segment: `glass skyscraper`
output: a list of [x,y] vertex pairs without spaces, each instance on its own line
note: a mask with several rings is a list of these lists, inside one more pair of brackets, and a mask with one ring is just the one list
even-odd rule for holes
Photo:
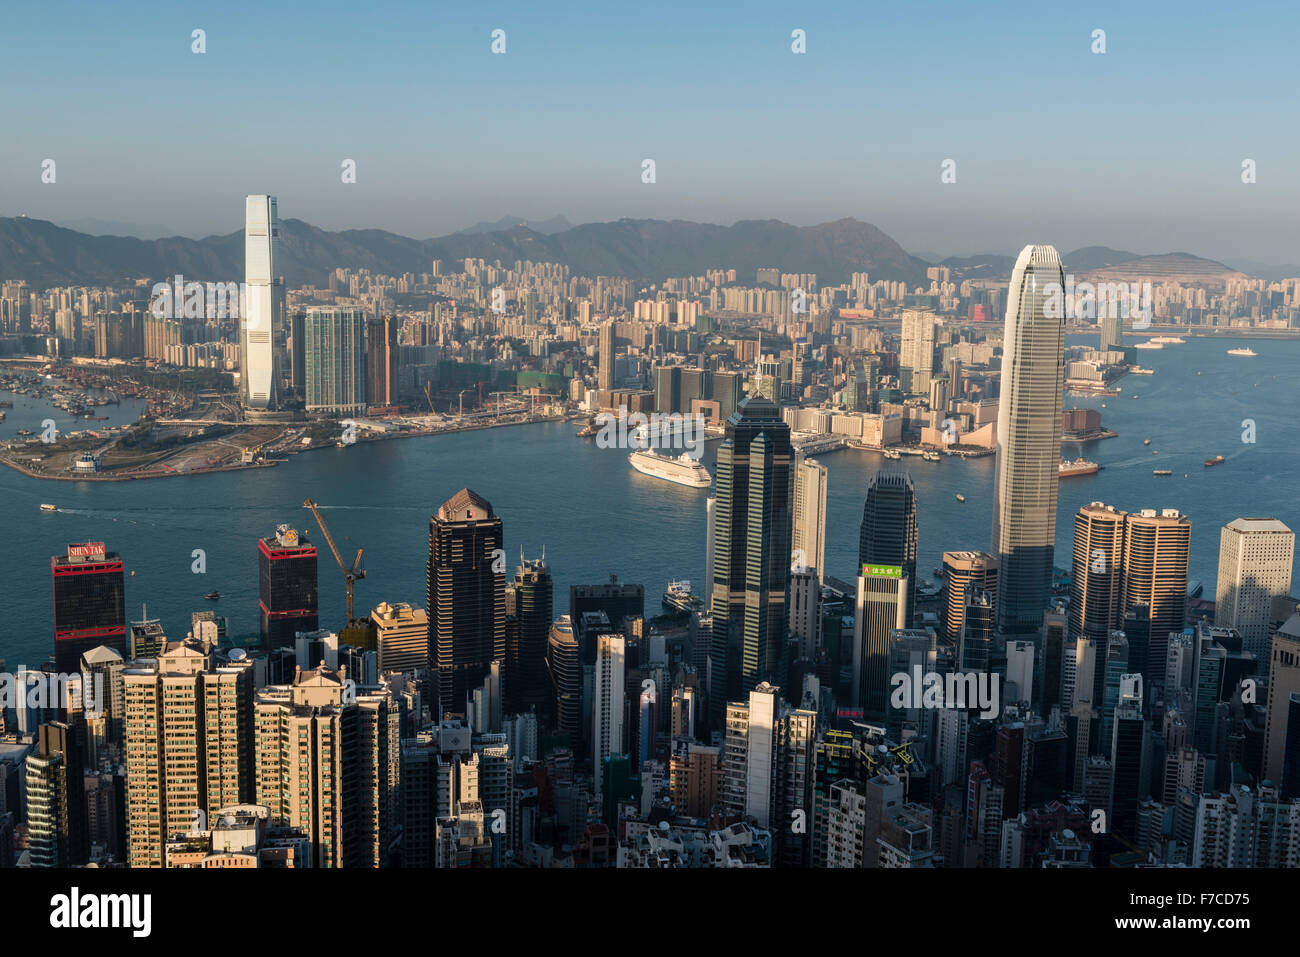
[[276,266],[276,246],[280,235],[275,197],[267,195],[247,195],[246,200],[245,254],[245,292],[241,304],[240,329],[241,397],[246,408],[276,409],[278,402],[274,335],[280,324],[282,288],[277,287]]
[[[727,420],[725,437],[717,453],[713,601],[713,667],[726,675],[727,700],[739,700],[765,680],[776,678],[785,637],[787,617],[787,590],[792,538],[793,458],[789,426],[782,421],[779,407],[769,399],[751,395]],[[714,700],[710,711],[717,715],[719,702]]]
[[1041,625],[1051,589],[1059,472],[1062,395],[1064,376],[1064,277],[1058,252],[1048,245],[1028,245],[1019,253],[1010,282],[1004,335],[997,431],[997,470],[993,516],[992,552],[999,558],[998,627],[1005,633],[1033,632]]
[[875,476],[868,488],[863,510],[858,557],[859,570],[863,565],[878,564],[901,567],[903,577],[907,579],[904,628],[911,626],[915,602],[916,566],[918,542],[915,491],[909,474],[902,472],[881,472]]

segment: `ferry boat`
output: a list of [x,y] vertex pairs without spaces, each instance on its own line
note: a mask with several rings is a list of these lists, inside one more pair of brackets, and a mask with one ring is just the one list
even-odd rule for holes
[[965,502],[965,497],[962,493],[957,493],[955,497],[958,502]]
[[1228,350],[1226,354],[1233,356],[1255,356],[1258,354],[1248,347],[1243,348],[1239,348]]
[[1164,344],[1184,344],[1185,340],[1177,336],[1155,336],[1148,341]]
[[1058,466],[1058,477],[1062,478],[1097,473],[1101,467],[1096,463],[1079,458],[1072,462],[1061,460]]
[[1204,464],[1206,467],[1210,467],[1222,464],[1226,461],[1224,455],[1219,455],[1213,458],[1205,460]]
[[897,460],[901,459],[901,452],[894,449],[886,449],[883,453],[884,458],[891,460]]
[[1153,471],[1153,476],[1168,476],[1172,475],[1172,471],[1165,469],[1158,469]]
[[703,600],[698,596],[693,595],[691,582],[688,580],[670,582],[662,599],[662,604],[666,608],[682,612],[691,612],[703,608]]
[[41,511],[50,512],[54,512],[58,510],[56,505],[47,503],[43,503],[39,506]]
[[1128,370],[1130,374],[1143,375],[1153,375],[1155,370],[1135,366]]
[[215,591],[203,595],[206,600],[218,600],[220,597],[219,592]]
[[649,449],[639,449],[629,454],[629,461],[633,468],[646,475],[695,488],[708,488],[712,482],[712,477],[706,468],[698,461],[685,453],[675,458],[661,455]]
[[940,461],[941,455],[937,452],[931,451],[927,451],[922,454],[923,461],[935,462]]
[[1134,348],[1144,350],[1159,350],[1164,348],[1163,343],[1153,340],[1143,342],[1139,342],[1134,345]]

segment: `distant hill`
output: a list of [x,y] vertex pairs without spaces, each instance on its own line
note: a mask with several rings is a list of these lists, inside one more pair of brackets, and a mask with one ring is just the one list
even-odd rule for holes
[[[659,282],[670,276],[698,275],[711,268],[736,268],[739,281],[753,283],[757,268],[776,265],[788,272],[815,272],[822,283],[839,283],[858,270],[878,278],[923,283],[925,266],[875,226],[850,218],[808,227],[796,227],[776,220],[744,221],[728,226],[672,221],[626,219],[577,226],[549,235],[525,226],[479,233],[463,232],[435,239],[417,240],[380,230],[324,231],[298,219],[282,219],[278,269],[290,286],[325,283],[328,273],[339,265],[393,274],[427,271],[433,258],[450,262],[469,257],[512,264],[517,260],[560,262],[581,275],[621,276],[645,282]],[[243,230],[197,240],[176,237],[148,240],[116,236],[92,236],[32,218],[0,218],[0,279],[26,279],[35,286],[112,282],[137,278],[158,279],[178,273],[201,280],[237,280],[243,273]]]
[[570,229],[573,225],[562,215],[558,215],[545,220],[535,221],[528,221],[522,217],[512,216],[506,216],[494,222],[480,222],[470,227],[457,231],[462,234],[473,234],[489,232],[507,231],[517,226],[525,226],[544,235],[550,235]]
[[1116,250],[1101,246],[1091,246],[1076,250],[1064,256],[1063,265],[1067,270],[1082,271],[1096,269],[1117,264],[1129,262],[1141,258],[1139,254]]
[[1141,257],[1091,270],[1087,274],[1089,279],[1124,280],[1135,280],[1140,279],[1194,282],[1216,281],[1250,278],[1245,274],[1222,263],[1181,252]]

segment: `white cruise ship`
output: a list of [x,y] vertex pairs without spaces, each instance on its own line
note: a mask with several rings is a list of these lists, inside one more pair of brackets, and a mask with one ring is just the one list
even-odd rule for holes
[[1226,354],[1233,356],[1255,356],[1258,354],[1248,347],[1243,348],[1236,348],[1228,350]]
[[706,468],[698,461],[685,453],[676,457],[668,457],[647,449],[639,449],[629,454],[629,461],[636,470],[644,474],[694,488],[708,488],[712,483],[712,477]]
[[1158,350],[1163,349],[1164,343],[1153,340],[1147,340],[1149,341],[1139,342],[1134,345],[1134,348],[1145,350]]

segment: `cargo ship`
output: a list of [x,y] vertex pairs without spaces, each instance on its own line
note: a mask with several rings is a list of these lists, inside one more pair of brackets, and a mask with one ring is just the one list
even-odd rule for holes
[[1096,463],[1079,458],[1072,462],[1061,460],[1058,467],[1058,476],[1062,478],[1097,473],[1101,467]]
[[1220,455],[1213,458],[1205,460],[1204,464],[1206,467],[1210,467],[1222,464],[1226,461],[1224,456]]
[[685,453],[675,458],[661,455],[647,449],[633,451],[629,456],[629,462],[637,471],[650,476],[694,488],[708,488],[712,482],[712,477],[708,471],[701,463]]
[[1226,354],[1233,356],[1255,356],[1258,354],[1248,347],[1243,348],[1239,348],[1228,350]]

